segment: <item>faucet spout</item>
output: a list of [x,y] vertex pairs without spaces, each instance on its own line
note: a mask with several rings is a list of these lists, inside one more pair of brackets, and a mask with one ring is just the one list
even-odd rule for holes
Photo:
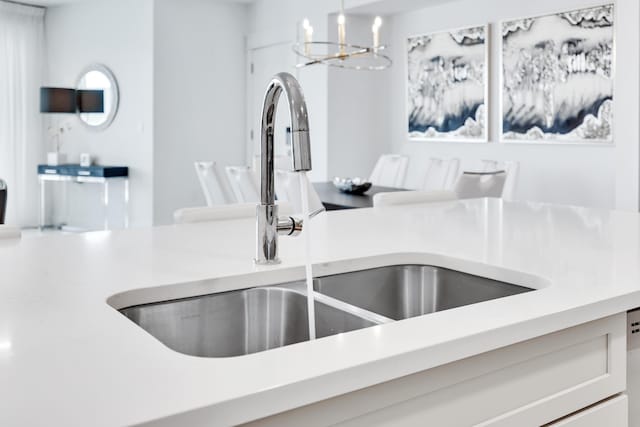
[[[290,73],[279,73],[272,78],[267,88],[264,98],[261,123],[261,187],[260,191],[261,202],[257,209],[257,253],[255,261],[258,264],[273,264],[279,262],[277,255],[278,232],[292,235],[278,225],[279,221],[277,213],[278,208],[275,204],[275,183],[274,164],[275,156],[274,151],[275,119],[280,96],[284,93],[290,111],[292,139],[292,167],[294,171],[308,171],[312,170],[308,115],[307,107],[302,90],[297,80]],[[295,228],[298,224],[292,220]]]

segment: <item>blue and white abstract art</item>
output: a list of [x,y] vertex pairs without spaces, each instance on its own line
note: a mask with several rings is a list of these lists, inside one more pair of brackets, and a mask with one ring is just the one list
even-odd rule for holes
[[612,142],[613,92],[613,4],[596,7],[534,18],[523,19],[502,23],[502,140],[577,142]]
[[456,30],[412,37],[408,39],[408,131],[410,139],[433,140],[450,140],[483,142],[487,140],[486,107],[487,47],[486,42],[487,26],[480,26]]

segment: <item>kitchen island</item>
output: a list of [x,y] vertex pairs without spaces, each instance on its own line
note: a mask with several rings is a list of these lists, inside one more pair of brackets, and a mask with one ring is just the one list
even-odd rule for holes
[[[206,425],[234,425],[256,421],[256,425],[325,425],[423,425],[425,419],[450,419],[450,424],[521,425],[549,423],[602,401],[599,414],[621,414],[625,403],[626,311],[640,306],[640,215],[567,206],[506,202],[494,198],[323,213],[311,221],[313,273],[318,276],[392,265],[413,264],[437,266],[535,289],[534,291],[238,357],[210,358],[188,356],[169,349],[117,311],[129,306],[294,281],[304,279],[303,239],[280,239],[281,265],[254,266],[255,221],[237,220],[74,235],[49,235],[0,242],[0,425],[7,426]],[[500,405],[493,400],[509,394],[522,397]],[[539,381],[550,388],[536,390]],[[517,393],[521,389],[532,390],[531,395]]]

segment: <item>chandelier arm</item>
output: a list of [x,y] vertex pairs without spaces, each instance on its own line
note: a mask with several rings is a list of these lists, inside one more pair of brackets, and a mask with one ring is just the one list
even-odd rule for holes
[[[339,43],[328,41],[313,41],[309,42],[297,43],[292,46],[293,51],[299,58],[304,58],[304,62],[296,64],[296,68],[303,68],[309,66],[321,64],[346,69],[369,71],[377,71],[389,68],[393,62],[390,57],[382,53],[386,48],[384,45],[373,47],[354,45],[346,43]],[[311,53],[311,47],[324,47],[330,50],[335,49],[336,51],[330,53],[316,54]],[[358,60],[370,61],[369,64],[358,63]]]

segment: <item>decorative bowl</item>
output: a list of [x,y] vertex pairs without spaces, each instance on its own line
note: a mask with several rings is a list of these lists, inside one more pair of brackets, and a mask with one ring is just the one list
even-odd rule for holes
[[363,194],[371,188],[372,184],[371,182],[368,182],[361,178],[356,177],[354,178],[348,178],[334,177],[333,182],[334,186],[340,191],[348,194],[361,195]]

